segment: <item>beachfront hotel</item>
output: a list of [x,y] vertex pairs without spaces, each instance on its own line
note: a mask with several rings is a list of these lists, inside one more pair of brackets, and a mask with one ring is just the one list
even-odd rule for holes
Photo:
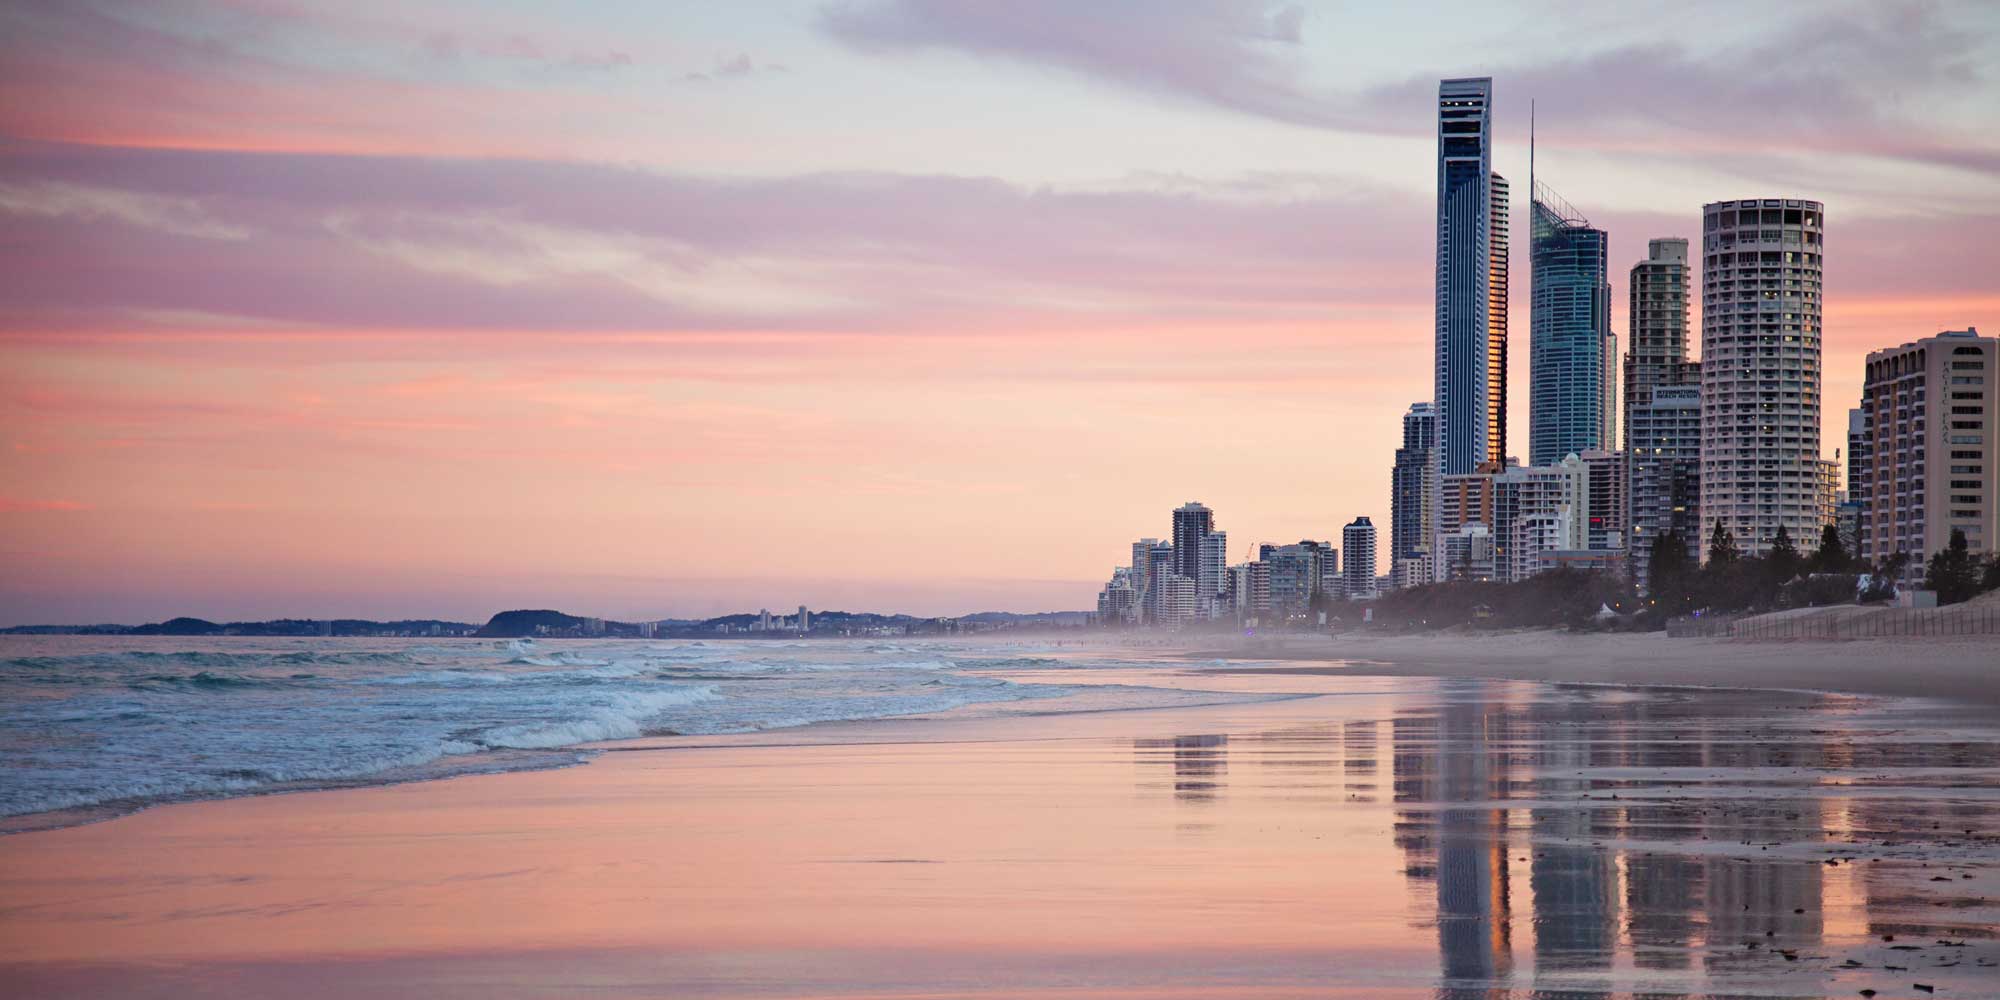
[[1767,551],[1782,526],[1798,545],[1809,545],[1833,519],[1833,471],[1819,458],[1822,378],[1821,284],[1825,222],[1822,203],[1803,199],[1766,198],[1712,202],[1703,207],[1701,505],[1702,534],[1705,538],[1718,524],[1730,531],[1746,555]]
[[1919,572],[1924,558],[1947,547],[1952,531],[1962,531],[1972,551],[1991,551],[2000,537],[2000,466],[1995,465],[2000,439],[1993,417],[1996,395],[1993,380],[2000,368],[1996,340],[1970,329],[1939,334],[1867,355],[1858,435],[1851,498],[1859,504],[1858,555],[1876,561],[1901,552],[1912,556],[1909,572]]

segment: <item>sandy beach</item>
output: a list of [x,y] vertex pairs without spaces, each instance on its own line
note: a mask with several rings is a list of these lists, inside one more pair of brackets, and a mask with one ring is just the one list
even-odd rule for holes
[[1193,661],[1221,658],[1297,661],[1298,665],[1245,667],[1240,669],[1376,676],[1442,676],[1499,678],[1558,682],[1776,688],[1932,698],[2000,706],[2000,643],[1990,637],[1778,642],[1704,638],[1670,638],[1664,632],[1577,634],[1548,630],[1396,636],[1287,635],[1192,642],[1184,654]]
[[[1393,676],[1379,663],[1334,676],[1232,661],[1192,669],[1159,660],[1126,670],[1067,670],[1072,700],[731,736],[621,741],[581,768],[164,806],[100,824],[0,837],[0,976],[21,996],[826,997],[1533,997],[1909,995],[1918,981],[1946,996],[2000,995],[2000,739],[1985,706],[1750,690],[1690,691]],[[1092,691],[1167,685],[1236,703],[1092,712]],[[1602,680],[1554,663],[1557,679]]]

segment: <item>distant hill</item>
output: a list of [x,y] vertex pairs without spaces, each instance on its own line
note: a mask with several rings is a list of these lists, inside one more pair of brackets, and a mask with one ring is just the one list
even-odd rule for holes
[[474,633],[478,637],[512,638],[534,636],[540,631],[555,631],[579,628],[585,624],[586,619],[552,610],[511,610],[498,613]]
[[160,623],[137,626],[131,629],[128,634],[141,635],[197,636],[223,634],[226,626],[210,621],[189,617],[178,617]]

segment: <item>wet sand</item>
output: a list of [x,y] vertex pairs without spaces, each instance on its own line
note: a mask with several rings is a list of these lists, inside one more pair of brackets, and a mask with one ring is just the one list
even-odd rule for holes
[[1681,996],[1915,996],[1915,982],[1959,998],[2000,993],[2000,735],[1987,708],[1827,694],[1629,689],[1484,680],[1243,674],[1160,668],[1018,679],[1282,692],[1284,701],[1160,710],[1051,715],[1048,701],[988,715],[823,726],[740,737],[632,741],[577,769],[169,806],[95,825],[0,838],[0,981],[21,996],[824,997],[1292,997],[1477,998]]
[[1941,698],[2000,707],[2000,644],[1992,637],[1897,639],[1818,642],[1749,641],[1713,638],[1669,638],[1664,633],[1572,634],[1546,629],[1476,635],[1345,636],[1295,635],[1191,639],[1184,654],[1187,659],[1244,658],[1307,662],[1312,666],[1255,666],[1246,668],[1348,675],[1481,677],[1562,682],[1771,688]]

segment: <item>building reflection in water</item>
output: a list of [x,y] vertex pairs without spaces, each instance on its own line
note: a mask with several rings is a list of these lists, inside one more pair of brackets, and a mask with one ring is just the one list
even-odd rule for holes
[[1228,736],[1216,734],[1178,736],[1168,739],[1139,739],[1134,741],[1135,754],[1142,764],[1169,762],[1172,768],[1174,796],[1177,800],[1185,802],[1206,802],[1215,800],[1222,790],[1227,772]]
[[1395,801],[1429,808],[1398,810],[1396,839],[1406,856],[1406,872],[1412,880],[1433,882],[1442,976],[1448,981],[1502,982],[1512,975],[1513,957],[1507,825],[1508,761],[1504,747],[1493,746],[1489,727],[1496,705],[1475,701],[1451,701],[1434,713],[1400,716],[1392,722]]
[[[1583,997],[1610,986],[1621,948],[1630,950],[1630,967],[1647,972],[1720,972],[1749,956],[1768,963],[1769,948],[1811,948],[1824,941],[1822,862],[1748,851],[1741,846],[1820,841],[1824,807],[1805,794],[1772,801],[1634,794],[1635,786],[1660,784],[1617,775],[1621,768],[1803,768],[1844,765],[1824,740],[1749,736],[1715,698],[1673,699],[1558,688],[1532,699],[1509,697],[1499,686],[1444,683],[1441,703],[1403,712],[1391,722],[1396,834],[1411,887],[1433,898],[1443,981],[1439,1000],[1467,1000],[1514,986],[1514,864],[1525,863],[1537,986]],[[1739,849],[1681,853],[1672,847],[1705,839]],[[1765,718],[1770,707],[1747,699],[1736,711]]]

